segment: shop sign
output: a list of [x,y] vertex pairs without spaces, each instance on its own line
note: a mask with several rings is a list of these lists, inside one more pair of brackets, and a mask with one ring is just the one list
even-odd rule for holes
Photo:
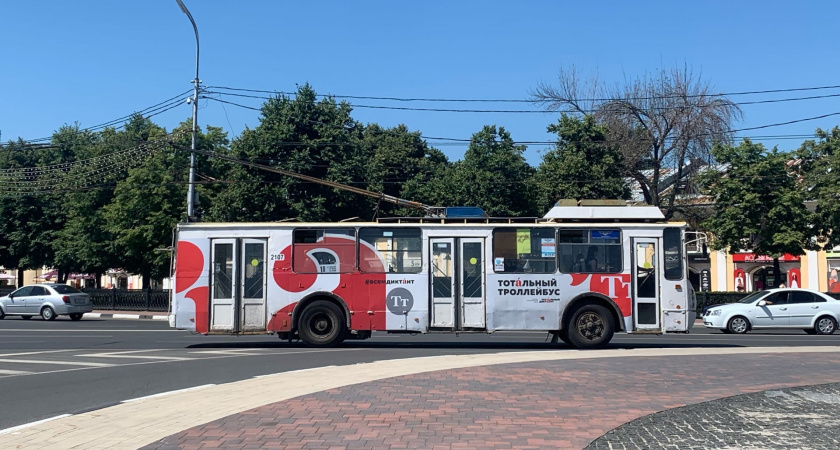
[[[751,253],[738,253],[733,255],[733,262],[773,262],[773,257],[768,255],[758,255]],[[789,254],[784,254],[779,257],[779,262],[786,262],[799,261],[801,257]]]

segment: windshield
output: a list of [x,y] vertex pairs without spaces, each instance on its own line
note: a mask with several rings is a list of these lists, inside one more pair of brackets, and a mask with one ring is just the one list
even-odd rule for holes
[[738,301],[738,303],[745,303],[743,304],[751,303],[755,301],[760,297],[768,293],[768,291],[757,291]]

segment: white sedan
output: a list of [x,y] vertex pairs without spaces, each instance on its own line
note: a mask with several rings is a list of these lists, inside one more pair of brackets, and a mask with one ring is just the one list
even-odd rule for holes
[[840,301],[814,290],[788,288],[755,292],[736,303],[715,306],[708,309],[702,319],[707,328],[719,329],[725,333],[734,333],[741,334],[754,329],[783,328],[801,329],[810,334],[820,334],[829,335],[834,333],[840,321]]

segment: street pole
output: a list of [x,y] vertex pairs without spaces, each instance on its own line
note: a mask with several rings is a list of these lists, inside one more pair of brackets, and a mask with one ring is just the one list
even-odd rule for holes
[[194,29],[196,42],[196,72],[195,77],[192,82],[194,85],[194,94],[192,98],[187,100],[192,102],[193,109],[192,120],[192,137],[190,158],[189,181],[187,199],[187,221],[191,220],[194,216],[195,184],[195,173],[197,121],[198,103],[199,87],[200,83],[199,76],[199,36],[197,27],[195,22],[189,11],[182,0],[176,0],[176,1],[183,13],[187,15]]

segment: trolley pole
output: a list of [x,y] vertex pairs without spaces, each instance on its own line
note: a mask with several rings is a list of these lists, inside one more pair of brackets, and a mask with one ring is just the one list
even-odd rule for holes
[[199,36],[196,24],[185,4],[180,0],[175,0],[184,14],[186,14],[190,21],[194,30],[196,42],[196,59],[195,66],[196,68],[195,77],[192,82],[194,85],[194,91],[193,96],[187,100],[192,103],[193,110],[192,117],[192,135],[190,159],[188,192],[187,197],[187,220],[190,221],[194,216],[195,186],[195,173],[197,121],[198,104],[199,86],[201,82],[199,78]]

